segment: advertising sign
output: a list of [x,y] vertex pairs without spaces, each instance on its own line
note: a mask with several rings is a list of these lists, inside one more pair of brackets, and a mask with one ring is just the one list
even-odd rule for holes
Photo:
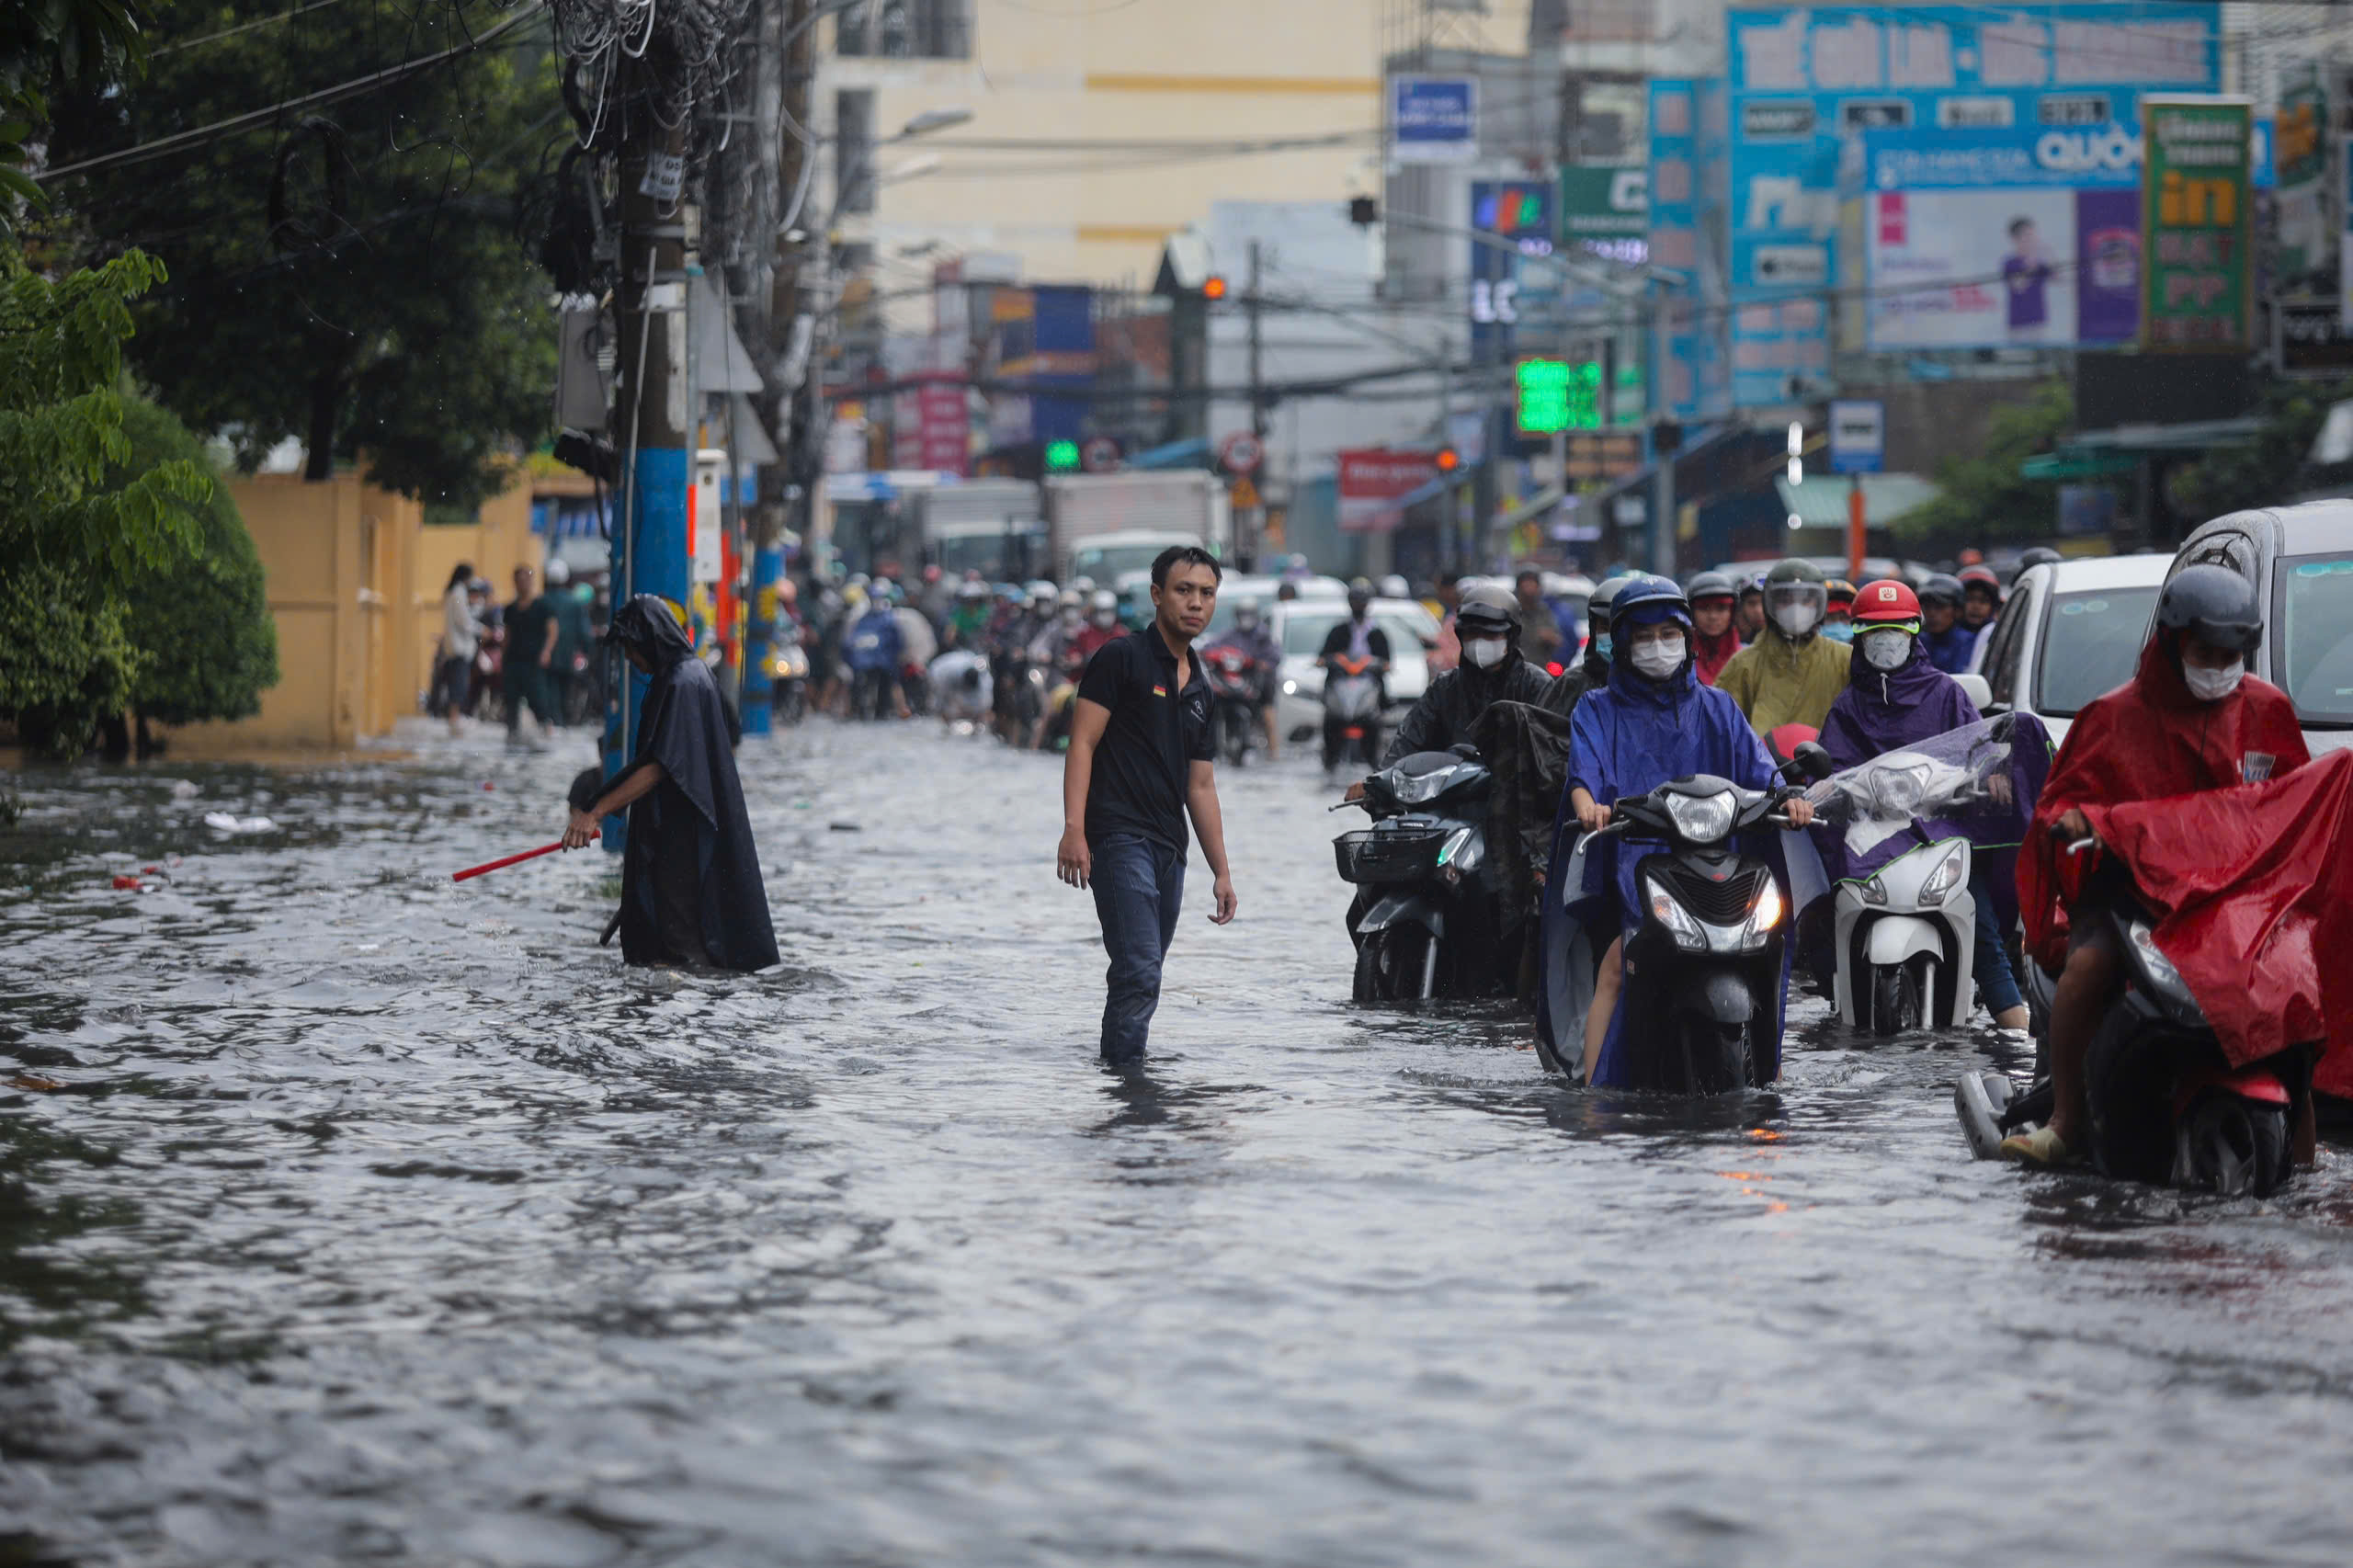
[[1338,528],[1345,533],[1387,532],[1396,529],[1402,522],[1402,498],[1438,478],[1438,469],[1434,453],[1368,449],[1338,452]]
[[1470,270],[1472,340],[1474,346],[1510,341],[1511,330],[1520,321],[1518,259],[1512,252],[1548,256],[1554,250],[1553,196],[1545,184],[1533,181],[1483,181],[1472,184],[1471,226],[1479,232],[1510,243],[1512,249],[1483,241],[1471,241]]
[[1885,435],[1885,404],[1878,400],[1835,400],[1828,406],[1828,447],[1832,472],[1881,472],[1884,462]]
[[[2006,133],[2095,131],[2130,119],[2143,91],[2211,91],[2221,81],[2219,5],[2133,0],[2129,3],[2005,6],[1940,6],[1733,8],[1727,16],[1731,119],[1729,238],[1732,385],[1734,403],[1746,406],[1789,402],[1790,383],[1826,368],[1829,280],[1841,276],[1837,188],[1843,150],[1868,133],[1902,131]],[[2048,234],[2037,234],[2051,254],[2054,279],[2064,256]],[[1983,213],[1954,215],[1961,231],[1987,221]],[[1997,342],[2008,338],[2008,311],[2004,308]],[[1981,312],[1970,330],[1981,334],[1991,316]]]
[[2295,278],[2327,266],[2333,247],[2327,170],[2327,93],[2319,62],[2305,60],[2283,64],[2273,143],[2278,243],[2277,268],[2285,277]]
[[1437,164],[1467,162],[1477,156],[1477,79],[1417,75],[1400,75],[1391,78],[1392,159],[1396,164]]
[[2243,351],[2250,347],[2252,260],[2251,106],[2244,99],[2152,97],[2143,99],[2144,137],[2142,246],[2144,259],[2142,344],[2150,350]]
[[1567,165],[1561,170],[1559,207],[1562,240],[1615,260],[1637,266],[1647,259],[1649,218],[1648,171],[1641,166]]
[[1683,421],[1713,417],[1730,404],[1722,306],[1722,191],[1724,160],[1722,154],[1725,97],[1722,84],[1660,78],[1649,84],[1648,246],[1652,264],[1681,273],[1691,281],[1663,294],[1652,355],[1659,369],[1656,409]]

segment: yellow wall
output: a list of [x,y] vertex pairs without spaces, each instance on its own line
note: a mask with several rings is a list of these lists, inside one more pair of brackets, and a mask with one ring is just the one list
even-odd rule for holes
[[421,510],[415,503],[365,485],[355,473],[315,484],[292,476],[231,477],[225,481],[251,534],[265,570],[267,599],[278,630],[281,679],[261,698],[261,712],[251,720],[182,727],[170,733],[173,750],[188,755],[262,749],[339,748],[389,732],[396,718],[415,709],[415,694],[406,676],[417,664],[415,619],[399,611],[415,600]]
[[406,711],[420,711],[423,692],[428,689],[442,621],[441,599],[456,563],[470,562],[476,575],[489,580],[496,602],[505,603],[512,595],[512,572],[517,564],[542,565],[543,546],[530,532],[531,487],[519,483],[481,506],[476,523],[462,526],[427,525],[419,530],[410,620],[414,630],[413,691]]

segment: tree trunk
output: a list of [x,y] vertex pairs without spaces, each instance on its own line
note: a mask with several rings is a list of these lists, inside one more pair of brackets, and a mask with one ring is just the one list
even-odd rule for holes
[[319,373],[311,382],[309,425],[304,478],[308,482],[325,482],[333,477],[335,439],[342,392],[339,369]]

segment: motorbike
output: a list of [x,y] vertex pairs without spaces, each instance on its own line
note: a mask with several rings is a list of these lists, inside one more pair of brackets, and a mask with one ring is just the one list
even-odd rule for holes
[[1370,768],[1380,751],[1381,711],[1381,670],[1378,660],[1336,653],[1328,659],[1322,698],[1324,709],[1323,760],[1326,773],[1336,770],[1344,761],[1352,768]]
[[1256,749],[1260,727],[1262,673],[1258,660],[1239,647],[1222,643],[1206,650],[1202,656],[1203,668],[1214,705],[1212,718],[1218,755],[1231,766],[1242,767]]
[[[2096,1168],[2110,1177],[2241,1196],[2268,1197],[2293,1174],[2291,1133],[2310,1099],[2313,1051],[2299,1046],[2260,1062],[2234,1069],[2189,988],[2156,943],[2147,916],[2109,910],[2101,914],[2126,956],[2126,985],[2099,1025],[2087,1052],[2086,1078],[2091,1129],[2088,1152]],[[2046,1075],[2019,1095],[2006,1074],[1984,1070],[1965,1074],[1955,1089],[1955,1108],[1970,1149],[1980,1159],[1995,1159],[2003,1138],[2038,1127],[2051,1117],[2054,1091]],[[2025,975],[2038,1020],[2048,1019],[2054,986],[2036,964],[2028,963]]]
[[1361,806],[1373,820],[1371,827],[1340,834],[1334,845],[1338,874],[1359,890],[1347,919],[1357,951],[1352,994],[1360,1004],[1472,994],[1490,985],[1498,940],[1500,893],[1487,851],[1486,824],[1492,773],[1467,744],[1451,751],[1415,753],[1365,779],[1362,799],[1332,809]]
[[1609,825],[1579,838],[1549,896],[1565,918],[1548,922],[1539,1057],[1548,1072],[1581,1077],[1585,1017],[1593,1004],[1600,960],[1616,931],[1615,892],[1584,893],[1587,858],[1631,833],[1666,846],[1643,852],[1634,869],[1643,902],[1635,924],[1625,937],[1618,1035],[1631,1065],[1623,1085],[1706,1096],[1761,1086],[1778,1078],[1786,902],[1765,858],[1743,852],[1742,834],[1790,825],[1779,793],[1742,788],[1718,776],[1696,775],[1614,803]]
[[806,649],[796,640],[784,640],[776,644],[770,662],[772,712],[777,721],[788,725],[798,725],[806,716],[809,705],[810,662]]
[[504,626],[485,625],[478,631],[476,651],[471,672],[468,698],[463,710],[467,716],[495,723],[504,720],[503,667],[505,636]]

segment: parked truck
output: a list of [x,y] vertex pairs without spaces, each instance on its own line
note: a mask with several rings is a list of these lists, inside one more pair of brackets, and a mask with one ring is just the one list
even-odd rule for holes
[[1225,487],[1216,475],[1203,470],[1052,475],[1045,481],[1046,514],[1057,581],[1067,583],[1081,575],[1110,587],[1127,574],[1148,568],[1160,552],[1174,544],[1200,544],[1223,561],[1230,558],[1233,541],[1230,506]]
[[1048,535],[1037,484],[1010,479],[977,479],[926,491],[916,500],[924,562],[938,565],[949,578],[958,578],[970,569],[990,582],[1021,582],[1046,574],[1049,569]]

